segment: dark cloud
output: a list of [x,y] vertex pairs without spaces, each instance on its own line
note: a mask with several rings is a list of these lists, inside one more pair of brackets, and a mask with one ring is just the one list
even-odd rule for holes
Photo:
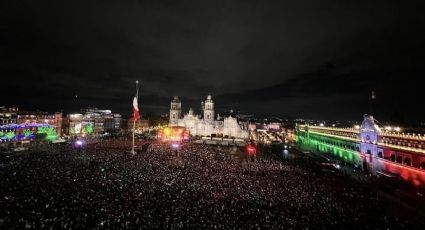
[[372,89],[378,92],[376,111],[386,120],[391,114],[401,110],[407,119],[420,120],[425,116],[417,108],[424,107],[423,102],[410,100],[420,97],[421,88],[420,79],[424,74],[424,8],[422,2],[378,1],[307,1],[156,1],[141,1],[9,1],[1,12],[0,75],[8,81],[2,83],[2,103],[51,110],[73,110],[89,105],[105,107],[129,114],[136,79],[141,80],[141,101],[147,111],[166,112],[171,96],[180,95],[188,106],[199,107],[199,100],[209,92],[213,93],[221,110],[236,107],[248,113],[317,118],[351,119],[369,111],[368,97]]

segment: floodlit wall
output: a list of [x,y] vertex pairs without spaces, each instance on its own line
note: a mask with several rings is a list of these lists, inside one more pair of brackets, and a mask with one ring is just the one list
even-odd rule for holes
[[374,170],[379,171],[381,171],[393,174],[398,175],[406,181],[410,182],[411,183],[416,186],[420,186],[424,188],[425,188],[425,171],[412,167],[405,165],[396,164],[393,162],[385,159],[379,158],[374,158],[373,160],[373,164]]
[[323,136],[315,134],[307,134],[306,132],[298,130],[295,137],[296,143],[308,148],[313,151],[320,153],[326,153],[331,154],[341,160],[348,163],[352,164],[357,165],[361,164],[361,156],[358,150],[358,144],[348,141],[330,137]]
[[37,139],[39,137],[44,137],[48,141],[52,141],[57,139],[57,135],[55,127],[47,124],[42,124],[33,123],[29,124],[12,124],[0,126],[0,142],[10,142],[29,141]]

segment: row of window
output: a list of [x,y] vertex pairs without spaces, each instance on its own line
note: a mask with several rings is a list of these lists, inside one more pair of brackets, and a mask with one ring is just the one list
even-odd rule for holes
[[358,134],[354,133],[341,131],[327,130],[316,130],[312,129],[312,131],[314,131],[322,133],[334,135],[343,137],[347,137],[351,138],[356,139],[358,138]]
[[389,140],[385,139],[382,142],[386,144],[390,144],[402,146],[407,147],[416,148],[425,149],[425,144],[421,142],[415,142],[413,143],[405,141],[391,140],[390,138]]
[[347,150],[357,151],[359,152],[360,150],[358,145],[356,144],[351,144],[344,142],[337,141],[333,141],[328,139],[318,139],[312,138],[323,143],[337,147],[346,149]]
[[3,119],[5,120],[0,120],[0,125],[7,124],[12,124],[16,123],[16,120],[8,119]]
[[[420,162],[418,165],[414,165],[411,157],[409,156],[404,156],[404,158],[402,154],[399,154],[393,153],[388,156],[384,156],[382,152],[380,151],[377,156],[380,158],[382,158],[393,162],[396,163],[422,169],[425,169],[425,158],[418,156],[412,156],[415,157],[421,157]],[[418,161],[416,162],[419,162],[419,158]]]

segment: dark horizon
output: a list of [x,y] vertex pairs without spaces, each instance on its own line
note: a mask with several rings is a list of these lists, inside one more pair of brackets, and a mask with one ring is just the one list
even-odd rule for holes
[[402,3],[398,1],[370,1],[364,2],[342,1],[305,1],[293,3],[286,1],[181,1],[140,1],[121,2],[109,1],[96,2],[88,1],[50,2],[18,1],[5,3],[2,14],[0,53],[2,84],[0,105],[16,106],[22,109],[34,110],[74,112],[89,106],[112,110],[125,116],[130,115],[136,80],[140,81],[140,108],[143,113],[167,113],[172,96],[180,96],[186,113],[189,106],[196,110],[208,93],[212,93],[218,112],[233,109],[248,114],[323,120],[361,120],[363,114],[371,113],[370,98],[372,90],[377,94],[371,111],[379,121],[414,123],[424,122],[425,115],[421,79],[425,73],[423,65],[425,60],[423,3]]

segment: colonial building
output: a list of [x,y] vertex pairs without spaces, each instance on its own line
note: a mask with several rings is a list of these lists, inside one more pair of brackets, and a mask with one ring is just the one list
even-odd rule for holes
[[365,172],[379,176],[384,175],[396,176],[424,189],[425,189],[425,138],[424,134],[403,133],[399,127],[379,127],[378,123],[372,115],[364,115],[362,124],[344,128],[338,127],[321,125],[297,124],[295,130],[295,141],[304,148],[315,152],[330,155],[343,161],[363,169]]
[[122,118],[120,114],[112,113],[112,110],[103,110],[96,108],[89,108],[81,110],[81,113],[69,114],[66,117],[63,122],[63,128],[64,134],[69,135],[94,134],[100,134],[106,132],[116,132],[120,130],[122,121]]
[[247,125],[239,123],[237,119],[232,113],[228,116],[222,117],[218,114],[215,117],[214,102],[212,99],[211,95],[208,95],[206,100],[201,103],[203,112],[203,115],[198,115],[194,113],[193,109],[189,109],[188,113],[182,116],[181,102],[177,96],[171,101],[170,110],[170,117],[169,126],[181,126],[185,127],[189,131],[192,136],[210,136],[213,134],[226,136],[230,137],[241,138],[248,138],[248,132]]
[[9,108],[4,106],[0,106],[0,125],[13,124],[15,124],[17,121],[17,116],[18,108],[14,107]]
[[8,108],[1,106],[0,109],[0,125],[12,125],[3,127],[13,127],[13,125],[22,125],[18,127],[22,130],[22,127],[34,127],[32,128],[41,127],[54,127],[56,135],[60,136],[62,132],[62,112],[57,112],[53,113],[40,111],[25,111],[20,110],[16,107],[12,107]]
[[53,113],[40,111],[19,111],[17,117],[17,124],[28,124],[33,123],[48,124],[54,126],[58,135],[61,136],[62,132],[62,124],[63,120],[62,116],[63,116],[62,112],[57,112]]

